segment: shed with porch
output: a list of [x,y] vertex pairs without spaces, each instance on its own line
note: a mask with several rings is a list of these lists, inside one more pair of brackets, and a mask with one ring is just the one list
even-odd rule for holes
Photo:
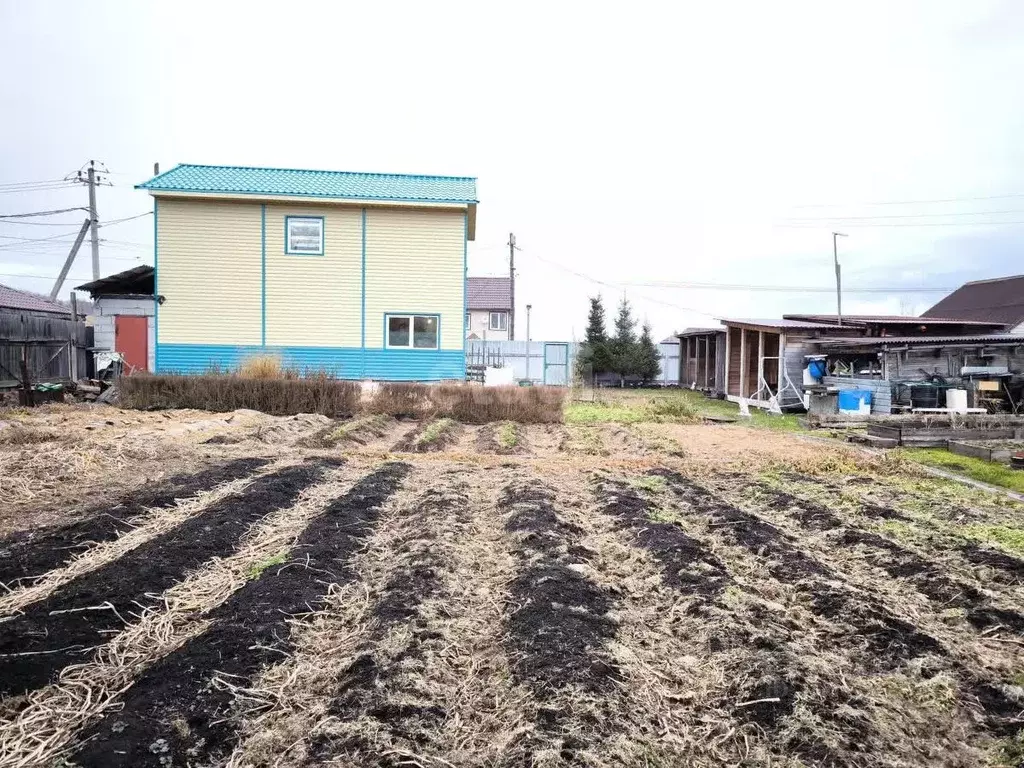
[[98,356],[116,351],[123,356],[125,373],[155,370],[156,326],[155,320],[157,299],[154,295],[154,268],[144,265],[78,286],[76,290],[88,291],[94,303],[94,353]]

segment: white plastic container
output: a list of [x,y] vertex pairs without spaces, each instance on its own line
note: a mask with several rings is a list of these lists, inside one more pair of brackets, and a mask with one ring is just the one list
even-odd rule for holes
[[951,412],[961,414],[966,414],[968,410],[967,390],[963,389],[950,389],[946,391],[946,406]]

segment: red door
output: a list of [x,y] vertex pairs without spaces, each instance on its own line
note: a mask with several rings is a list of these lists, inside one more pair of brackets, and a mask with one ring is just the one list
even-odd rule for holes
[[116,315],[115,320],[115,350],[123,355],[124,361],[124,373],[130,373],[147,370],[148,352],[148,317]]

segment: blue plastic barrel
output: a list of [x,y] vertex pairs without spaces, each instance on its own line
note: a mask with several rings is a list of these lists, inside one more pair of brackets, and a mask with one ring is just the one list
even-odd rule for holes
[[843,390],[838,393],[838,407],[841,412],[859,412],[861,409],[861,404],[864,403],[870,406],[872,402],[872,392],[868,390]]
[[824,360],[813,360],[808,363],[808,368],[810,375],[817,379],[821,379],[826,373],[826,365]]

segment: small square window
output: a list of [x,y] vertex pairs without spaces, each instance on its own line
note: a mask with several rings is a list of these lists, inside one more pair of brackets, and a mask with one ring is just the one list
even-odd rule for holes
[[489,330],[505,331],[507,328],[507,313],[503,312],[491,312],[489,319]]
[[324,219],[320,217],[286,217],[285,222],[286,234],[285,250],[286,254],[301,255],[324,255]]
[[390,348],[439,349],[439,315],[387,315],[386,327],[387,331],[386,346]]

